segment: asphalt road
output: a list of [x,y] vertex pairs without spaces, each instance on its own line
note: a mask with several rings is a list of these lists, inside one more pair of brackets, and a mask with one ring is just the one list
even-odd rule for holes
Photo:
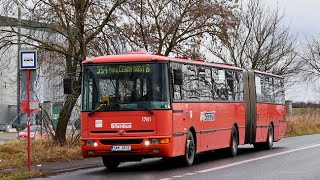
[[272,150],[260,151],[254,151],[252,145],[240,146],[239,155],[233,158],[226,156],[218,152],[210,152],[197,155],[195,164],[191,167],[184,167],[180,165],[176,158],[168,161],[160,159],[148,159],[141,162],[127,163],[121,164],[116,172],[107,172],[104,167],[83,170],[52,176],[44,179],[66,179],[70,180],[95,179],[109,179],[150,180],[156,179],[161,180],[181,179],[192,180],[196,179],[199,180],[259,180],[320,180],[320,135],[305,136],[282,139],[280,142],[274,143],[274,147]]

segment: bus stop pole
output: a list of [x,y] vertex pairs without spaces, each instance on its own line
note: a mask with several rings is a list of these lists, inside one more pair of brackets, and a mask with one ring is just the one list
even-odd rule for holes
[[28,172],[32,171],[31,170],[31,166],[30,155],[31,155],[30,150],[30,69],[27,69],[27,120],[28,136],[27,148],[28,160]]

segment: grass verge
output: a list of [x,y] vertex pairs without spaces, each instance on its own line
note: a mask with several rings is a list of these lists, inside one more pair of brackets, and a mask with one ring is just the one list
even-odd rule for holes
[[15,180],[31,178],[45,176],[49,175],[48,174],[47,172],[38,171],[34,171],[30,172],[31,173],[24,171],[26,172],[10,173],[1,173],[0,175],[0,179],[3,180]]
[[287,137],[314,134],[320,133],[320,108],[297,108],[299,109],[294,109],[293,114],[288,117],[287,132]]
[[[27,173],[25,169],[27,165],[27,151],[26,153],[27,141],[18,141],[16,140],[0,145],[0,179],[20,179],[43,176],[47,174],[47,172],[31,171],[33,172]],[[75,160],[82,158],[79,144],[73,145],[69,145],[61,146],[53,141],[32,141],[31,144],[31,165],[40,164],[51,162],[63,162]],[[22,169],[19,171],[7,171],[9,172],[2,171],[8,169]]]

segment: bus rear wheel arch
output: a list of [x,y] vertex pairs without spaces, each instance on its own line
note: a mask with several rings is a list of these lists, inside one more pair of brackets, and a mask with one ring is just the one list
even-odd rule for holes
[[269,150],[273,148],[274,136],[274,130],[273,123],[271,122],[268,127],[267,140],[268,141],[264,142],[254,143],[254,149],[259,150]]

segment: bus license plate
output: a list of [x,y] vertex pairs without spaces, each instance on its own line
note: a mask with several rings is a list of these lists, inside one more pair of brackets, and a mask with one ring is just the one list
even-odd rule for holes
[[111,151],[131,151],[131,146],[112,146]]

